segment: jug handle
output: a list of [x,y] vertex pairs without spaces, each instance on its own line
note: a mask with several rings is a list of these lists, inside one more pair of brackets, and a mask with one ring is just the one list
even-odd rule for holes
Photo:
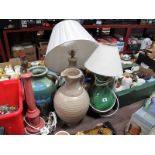
[[60,86],[59,85],[59,81],[60,77],[55,73],[49,70],[48,69],[47,75],[51,77],[54,77],[56,79],[55,84],[56,87]]
[[83,74],[80,78],[80,82],[82,86],[83,85],[84,87],[85,81],[85,76]]

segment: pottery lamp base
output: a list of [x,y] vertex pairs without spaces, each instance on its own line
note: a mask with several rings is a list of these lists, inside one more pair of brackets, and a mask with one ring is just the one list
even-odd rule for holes
[[45,126],[45,122],[42,117],[39,117],[39,120],[40,118],[39,124],[35,125],[37,126],[31,125],[29,123],[25,123],[27,124],[25,128],[26,135],[27,134],[40,134],[40,130]]

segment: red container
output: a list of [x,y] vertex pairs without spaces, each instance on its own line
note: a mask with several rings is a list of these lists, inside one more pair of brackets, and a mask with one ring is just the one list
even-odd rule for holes
[[14,106],[18,106],[18,110],[9,114],[1,115],[0,116],[0,126],[3,126],[5,129],[5,133],[9,135],[21,135],[25,134],[24,129],[24,123],[22,114],[23,110],[23,96],[21,84],[20,80],[7,80],[5,81],[0,81],[0,105],[9,104],[7,105]]

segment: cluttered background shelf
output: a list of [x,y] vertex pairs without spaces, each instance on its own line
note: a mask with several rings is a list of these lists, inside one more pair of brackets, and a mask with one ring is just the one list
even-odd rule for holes
[[[141,32],[139,33],[143,33],[141,36],[148,30],[155,29],[155,25],[151,24],[105,24],[99,25],[101,24],[95,24],[89,25],[83,24],[83,27],[86,29],[97,39],[101,38],[101,39],[105,37],[101,34],[104,30],[107,31],[112,31],[108,33],[111,37],[115,31],[115,29],[118,29],[118,31],[120,30],[121,33],[123,32],[122,37],[124,38],[119,41],[121,48],[121,52],[126,53],[131,53],[128,47],[128,45],[129,39],[132,34],[132,31],[135,29],[139,31],[140,30]],[[27,35],[29,38],[33,37],[29,41],[35,42],[36,33],[37,33],[40,31],[47,31],[51,32],[54,26],[55,25],[48,25],[47,27],[43,26],[18,28],[4,29],[3,32],[2,42],[3,48],[5,52],[1,52],[3,61],[9,60],[9,59],[13,57],[12,51],[11,48],[14,44],[18,44],[18,40],[17,42],[10,40],[10,36],[13,36],[17,38],[19,38],[15,36]],[[48,34],[45,40],[48,42],[49,36]],[[32,35],[28,35],[28,33],[32,33]],[[36,57],[36,59],[39,59],[39,57]],[[2,53],[6,53],[6,55],[4,54]],[[121,30],[119,29],[123,29],[124,30]],[[46,33],[48,33],[49,32],[45,32]],[[108,28],[109,30],[106,29]],[[22,33],[24,34],[19,34]],[[18,34],[15,34],[16,33]],[[106,36],[107,38],[107,35]]]

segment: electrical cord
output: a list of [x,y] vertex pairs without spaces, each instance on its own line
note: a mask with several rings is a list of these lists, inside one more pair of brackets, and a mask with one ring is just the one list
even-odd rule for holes
[[[45,120],[41,117],[40,117],[43,121],[45,125],[44,127],[40,129],[41,128],[37,128],[33,126],[28,123],[25,117],[24,118],[25,123],[30,127],[33,129],[37,130],[39,131],[34,134],[29,133],[25,127],[25,133],[28,135],[43,135],[44,134],[45,135],[49,133],[53,133],[51,132],[55,131],[57,123],[57,118],[55,112],[50,112],[49,115],[48,120],[46,123]],[[46,130],[46,134],[45,132]]]
[[111,88],[111,91],[114,95],[116,99],[117,107],[113,113],[112,111],[112,113],[107,115],[103,115],[103,117],[109,117],[114,115],[114,113],[115,115],[118,110],[120,105],[120,104],[117,96],[113,90]]
[[[24,116],[24,120],[27,125],[33,129],[37,130],[39,131],[34,134],[29,133],[25,127],[25,133],[28,135],[37,135],[41,134],[40,130],[42,129],[38,128],[37,128],[33,126],[28,123],[25,117]],[[41,116],[40,119],[42,119],[45,125],[45,122],[43,118]]]
[[55,112],[50,112],[49,114],[48,121],[49,122],[45,123],[45,126],[49,129],[50,133],[56,130],[57,120],[57,118]]

